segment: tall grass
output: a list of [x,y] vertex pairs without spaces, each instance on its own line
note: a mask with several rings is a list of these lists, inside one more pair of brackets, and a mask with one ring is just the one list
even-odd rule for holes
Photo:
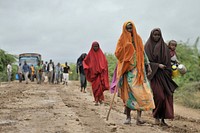
[[175,97],[174,95],[175,101],[175,102],[179,103],[183,105],[191,108],[200,109],[200,82],[192,82],[194,83],[190,83],[186,84],[183,86],[177,89],[176,93],[175,91]]

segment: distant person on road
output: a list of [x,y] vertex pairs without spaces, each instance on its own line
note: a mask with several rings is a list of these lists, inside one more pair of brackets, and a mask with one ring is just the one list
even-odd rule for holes
[[48,78],[49,83],[53,83],[53,77],[54,65],[51,59],[47,66]]
[[151,75],[148,75],[153,92],[155,104],[156,108],[153,111],[153,116],[155,119],[155,124],[161,125],[164,126],[168,126],[165,121],[165,119],[172,119],[174,118],[173,99],[173,94],[176,88],[178,87],[176,83],[172,80],[171,59],[170,53],[169,49],[162,36],[161,30],[158,28],[156,28],[151,31],[150,36],[145,45],[145,51],[149,59],[152,70],[152,71]]
[[98,103],[102,104],[104,97],[103,93],[104,91],[109,89],[109,82],[108,69],[108,65],[107,60],[99,45],[99,43],[95,41],[96,42],[93,42],[90,50],[88,54],[83,61],[84,73],[85,71],[86,78],[90,83],[91,81],[92,86],[93,96],[94,96],[95,104],[97,107]]
[[8,63],[7,68],[8,81],[10,83],[11,82],[12,72],[12,67],[10,63]]
[[30,76],[31,82],[34,82],[35,74],[35,68],[32,64],[30,67]]
[[63,78],[64,82],[63,85],[68,85],[69,77],[69,75],[70,67],[69,67],[67,62],[65,62],[65,65],[63,69]]
[[47,67],[45,63],[43,62],[45,61],[41,61],[42,71],[42,80],[40,81],[44,82],[46,73],[46,67]]
[[81,92],[85,92],[83,93],[87,92],[85,91],[87,84],[86,76],[85,75],[83,65],[83,61],[87,55],[86,53],[82,53],[84,54],[80,54],[82,55],[77,59],[76,68],[77,73],[79,73],[80,79],[81,88]]
[[[146,76],[146,73],[149,74],[152,72],[148,59],[144,51],[144,48],[141,37],[137,34],[136,28],[133,22],[131,21],[126,21],[123,26],[121,35],[118,41],[115,52],[115,55],[118,61],[117,66],[117,82],[118,80],[117,86],[119,93],[120,96],[123,101],[126,108],[125,112],[126,116],[126,120],[125,120],[124,124],[131,124],[131,110],[133,110],[137,111],[137,115],[136,122],[137,126],[146,123],[141,118],[142,111],[147,111],[151,110],[155,108],[152,91]],[[145,73],[145,65],[147,69]]]
[[43,70],[41,63],[40,64],[40,60],[35,68],[36,72],[36,74],[37,84],[41,84],[42,80]]
[[22,81],[22,70],[23,72],[22,67],[20,62],[19,65],[17,69],[19,80],[20,84]]
[[58,84],[60,83],[60,79],[61,71],[61,67],[60,63],[58,63],[55,68],[55,83]]
[[54,82],[56,77],[55,76],[55,67],[56,67],[54,63],[55,62],[51,62],[53,63],[53,73],[52,84],[56,83]]
[[61,68],[60,77],[60,81],[62,84],[63,78],[63,66],[61,64]]
[[25,81],[27,85],[28,83],[28,77],[30,69],[30,68],[26,61],[24,61],[23,70],[24,75],[25,77]]
[[47,70],[48,62],[46,61],[44,65],[45,71],[44,69],[45,75],[46,77],[47,75]]

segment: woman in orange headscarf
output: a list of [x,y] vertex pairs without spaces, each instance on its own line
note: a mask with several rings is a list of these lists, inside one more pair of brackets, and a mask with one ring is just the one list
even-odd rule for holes
[[92,83],[92,88],[95,101],[95,105],[98,105],[99,102],[101,104],[104,99],[103,91],[104,93],[104,91],[109,89],[109,85],[108,68],[108,64],[106,58],[104,54],[100,48],[99,43],[95,41],[95,42],[92,43],[92,46],[88,54],[83,61],[84,73],[85,71],[86,78],[88,81]]
[[152,92],[148,81],[146,76],[145,69],[145,64],[147,67],[147,74],[151,74],[151,70],[148,59],[144,51],[144,47],[142,41],[142,40],[138,34],[137,35],[136,29],[133,22],[132,21],[128,21],[124,23],[122,33],[118,41],[115,52],[115,56],[116,56],[118,60],[117,73],[118,86],[121,98],[123,101],[126,107],[126,112],[127,118],[124,124],[130,124],[131,122],[131,116],[130,114],[131,110],[137,110],[137,119],[136,124],[139,125],[144,123],[145,122],[141,120],[141,111],[145,111],[154,109],[155,107]]

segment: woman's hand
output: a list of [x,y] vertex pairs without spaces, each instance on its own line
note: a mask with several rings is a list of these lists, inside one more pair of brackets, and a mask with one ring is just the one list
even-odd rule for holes
[[147,72],[148,70],[147,75],[149,75],[153,72],[152,71],[150,64],[148,64],[147,70]]
[[162,64],[159,64],[159,68],[164,69],[166,68],[166,66]]

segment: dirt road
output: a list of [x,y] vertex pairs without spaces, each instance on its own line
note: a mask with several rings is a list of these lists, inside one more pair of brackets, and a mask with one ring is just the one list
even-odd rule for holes
[[0,133],[108,133],[112,132],[119,133],[152,133],[175,132],[185,132],[189,133],[194,132],[200,132],[200,111],[196,110],[188,109],[181,106],[175,106],[175,119],[172,121],[167,121],[171,127],[167,127],[169,128],[153,125],[153,119],[150,112],[143,112],[142,117],[146,122],[143,126],[137,126],[135,123],[136,112],[132,112],[132,125],[124,125],[123,123],[126,117],[123,113],[123,105],[120,98],[116,97],[114,102],[114,106],[112,110],[108,121],[106,121],[106,116],[109,108],[109,104],[112,96],[109,92],[105,92],[105,103],[98,106],[94,106],[93,98],[90,87],[87,88],[87,93],[80,93],[79,82],[75,81],[71,81],[68,86],[58,85],[53,85],[45,84],[39,85],[35,83],[25,84],[26,83],[19,84],[18,82],[14,82],[9,85],[8,84],[4,84],[0,86]]

